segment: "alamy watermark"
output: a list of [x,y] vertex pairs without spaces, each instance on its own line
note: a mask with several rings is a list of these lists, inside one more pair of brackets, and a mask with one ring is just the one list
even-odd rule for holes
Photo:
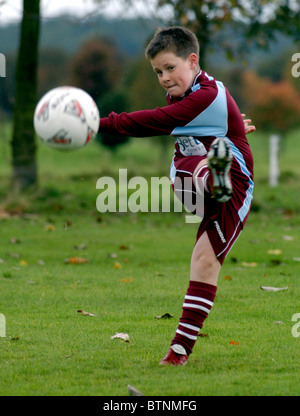
[[6,320],[5,315],[4,315],[0,313],[0,337],[6,337]]
[[292,332],[293,337],[297,338],[300,337],[300,313],[295,313],[292,317],[292,321],[297,323],[293,325],[291,332]]
[[6,77],[6,58],[4,54],[0,53],[0,77]]
[[[200,222],[203,216],[204,204],[204,199],[199,186],[200,192],[196,192],[191,177],[185,177],[182,179],[176,177],[172,183],[168,177],[151,177],[150,181],[143,177],[139,176],[128,178],[127,169],[119,169],[118,181],[111,177],[106,176],[99,178],[95,188],[101,191],[97,198],[96,203],[97,210],[101,213],[109,212],[114,213],[118,212],[121,213],[129,212],[133,213],[142,212],[150,212],[154,213],[163,212],[176,212],[180,213],[184,212],[191,214],[185,216],[185,221],[188,223]],[[172,197],[173,192],[172,187],[176,196]]]
[[292,56],[291,60],[292,62],[296,62],[292,67],[291,72],[292,76],[296,78],[300,76],[300,53],[294,53]]

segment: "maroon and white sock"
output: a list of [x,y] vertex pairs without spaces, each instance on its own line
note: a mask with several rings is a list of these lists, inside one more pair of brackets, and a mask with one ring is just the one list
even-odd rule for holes
[[213,305],[216,294],[217,287],[209,284],[195,281],[190,281],[186,296],[182,307],[183,311],[174,339],[172,341],[171,345],[179,344],[184,347],[188,356],[192,351],[193,347],[197,339],[198,334],[203,325],[204,320],[206,319]]

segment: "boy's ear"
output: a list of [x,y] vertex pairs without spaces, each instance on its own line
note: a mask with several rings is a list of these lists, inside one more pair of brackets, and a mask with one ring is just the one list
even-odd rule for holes
[[197,67],[198,65],[198,58],[197,54],[193,53],[191,53],[188,58],[191,66],[191,69],[193,69]]

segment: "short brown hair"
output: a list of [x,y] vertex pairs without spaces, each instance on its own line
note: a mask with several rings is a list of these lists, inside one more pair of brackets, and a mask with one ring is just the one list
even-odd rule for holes
[[177,56],[186,59],[191,53],[195,53],[199,57],[199,43],[197,38],[194,33],[187,29],[183,27],[177,26],[172,27],[160,29],[155,33],[153,38],[150,42],[146,49],[145,54],[148,59],[153,59],[158,53],[162,51],[169,52],[173,52]]

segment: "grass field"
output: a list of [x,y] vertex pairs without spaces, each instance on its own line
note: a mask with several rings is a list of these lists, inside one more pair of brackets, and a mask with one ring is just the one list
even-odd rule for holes
[[[94,144],[74,153],[64,154],[39,146],[39,188],[21,197],[9,193],[9,129],[2,129],[0,165],[1,186],[0,223],[0,311],[6,318],[6,337],[0,337],[0,395],[43,396],[128,396],[127,384],[132,385],[147,396],[261,396],[282,395],[295,396],[300,394],[299,373],[300,330],[292,319],[293,315],[300,312],[299,292],[300,258],[300,155],[299,131],[293,132],[286,138],[281,157],[281,179],[278,187],[270,188],[268,184],[268,138],[256,133],[248,137],[254,153],[256,169],[256,184],[253,208],[245,230],[229,255],[221,271],[215,304],[187,365],[181,368],[161,368],[157,364],[167,351],[177,325],[189,277],[189,262],[197,228],[197,224],[185,224],[185,213],[99,213],[96,208],[97,178],[107,175],[117,178],[119,168],[128,168],[130,176],[167,176],[169,167],[161,163],[159,145],[153,155],[149,152],[151,140],[142,139],[134,140],[114,155]],[[129,342],[110,338],[119,331],[129,334]],[[277,292],[263,291],[260,286],[289,287]],[[166,313],[173,315],[172,319],[156,319]],[[72,264],[72,258],[85,259],[81,264]],[[77,310],[85,311],[97,316],[84,315]]]

